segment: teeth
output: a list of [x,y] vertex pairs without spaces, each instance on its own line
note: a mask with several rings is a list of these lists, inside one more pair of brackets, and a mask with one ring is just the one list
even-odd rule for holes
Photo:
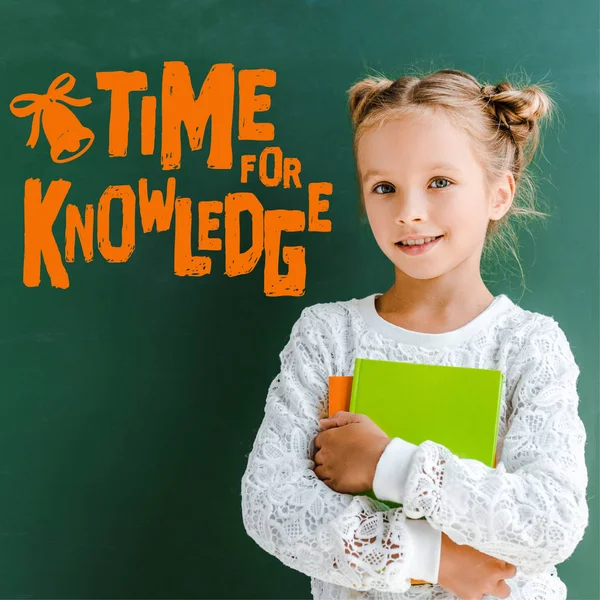
[[428,237],[426,238],[420,238],[422,239],[404,241],[400,242],[403,245],[410,245],[408,246],[417,245],[421,245],[425,243],[427,243],[437,238],[432,238]]

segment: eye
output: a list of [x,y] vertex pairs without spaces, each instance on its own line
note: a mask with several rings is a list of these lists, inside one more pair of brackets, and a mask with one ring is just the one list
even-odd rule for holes
[[[449,184],[453,183],[448,180],[448,179],[442,177],[438,177],[431,181],[437,181],[435,182],[444,181],[449,183]],[[436,186],[434,189],[443,189],[449,186],[447,185],[445,185],[441,187],[442,188]]]
[[[378,190],[376,189],[383,186],[384,187],[392,188],[390,189],[392,190],[387,192],[388,193],[392,193],[394,190],[393,186],[389,184],[385,183],[380,183],[382,184],[379,184],[373,188],[373,191]],[[386,192],[383,192],[381,193],[386,194]],[[378,193],[380,192],[375,192]]]

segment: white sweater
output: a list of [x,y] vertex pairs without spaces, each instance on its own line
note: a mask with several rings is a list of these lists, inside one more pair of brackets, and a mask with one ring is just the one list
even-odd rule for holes
[[[288,342],[280,354],[281,370],[269,387],[263,420],[251,450],[241,484],[243,521],[246,531],[259,546],[286,565],[311,577],[311,591],[316,600],[363,598],[382,600],[450,600],[456,597],[437,584],[442,531],[458,544],[465,544],[517,566],[517,576],[506,581],[511,588],[511,600],[565,600],[566,589],[554,566],[568,558],[581,540],[588,523],[586,492],[588,478],[584,455],[586,432],[578,414],[578,367],[564,333],[553,318],[520,308],[502,293],[483,312],[458,330],[436,334],[414,332],[389,323],[376,312],[374,294],[362,299],[317,304],[305,308],[294,325]],[[416,447],[397,437],[388,445],[377,466],[373,487],[378,499],[399,502],[404,506],[392,509],[365,496],[343,495],[332,490],[314,474],[314,439],[320,430],[319,420],[328,414],[328,375],[352,375],[356,357],[386,360],[501,370],[505,374],[497,448],[498,465],[493,469],[476,460],[460,459],[443,446],[428,440]],[[410,578],[431,581],[431,585],[410,585]]]

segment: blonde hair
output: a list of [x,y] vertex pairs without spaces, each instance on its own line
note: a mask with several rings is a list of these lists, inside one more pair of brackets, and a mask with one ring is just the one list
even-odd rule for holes
[[[551,215],[537,209],[535,181],[526,168],[533,158],[540,140],[539,118],[552,116],[556,105],[540,85],[531,85],[518,89],[506,80],[498,84],[482,84],[468,73],[451,69],[442,69],[423,76],[406,75],[392,81],[383,76],[370,76],[357,82],[347,91],[350,114],[354,128],[354,153],[356,159],[358,142],[363,134],[389,120],[410,114],[424,115],[428,110],[443,110],[455,125],[467,133],[472,141],[474,152],[482,167],[487,188],[508,170],[512,172],[515,182],[515,192],[512,206],[500,220],[489,222],[482,254],[482,266],[484,270],[489,258],[494,256],[496,265],[503,249],[517,260],[523,281],[523,271],[519,258],[517,225],[530,218],[543,218]],[[360,181],[361,199],[359,209],[360,217],[365,218],[364,200]]]

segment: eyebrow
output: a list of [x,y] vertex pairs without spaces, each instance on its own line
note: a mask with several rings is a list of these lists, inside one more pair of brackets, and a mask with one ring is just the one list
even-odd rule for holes
[[[450,163],[438,163],[430,166],[428,170],[432,171],[440,169],[445,170],[450,170],[460,172],[460,168]],[[363,183],[373,176],[386,175],[386,173],[382,171],[375,169],[368,169],[364,174],[362,179]]]

